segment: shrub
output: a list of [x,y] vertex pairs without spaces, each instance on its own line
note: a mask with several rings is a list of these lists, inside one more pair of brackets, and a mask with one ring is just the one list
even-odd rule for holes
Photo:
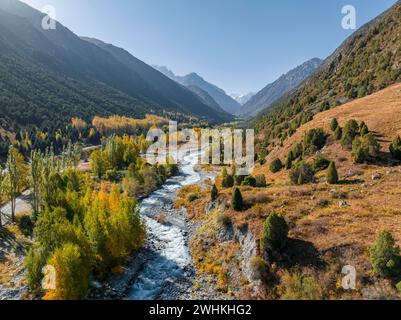
[[195,193],[189,193],[187,197],[187,199],[189,202],[193,202],[197,200],[198,198],[199,200],[199,194]]
[[381,146],[380,145],[372,134],[367,134],[360,138],[355,139],[352,144],[352,153],[355,163],[362,163],[366,161],[370,161],[375,159],[379,154]]
[[232,208],[236,211],[241,211],[243,208],[243,200],[242,195],[239,189],[237,187],[232,194],[232,199],[231,204]]
[[391,233],[387,231],[382,231],[378,236],[375,243],[370,250],[370,261],[375,272],[377,274],[384,277],[390,277],[397,276],[400,272],[401,261],[400,252],[400,248],[396,246],[395,241]]
[[246,176],[243,182],[242,181],[242,185],[247,186],[257,187],[256,186],[256,179],[252,176]]
[[259,153],[257,158],[259,163],[259,164],[264,165],[262,164],[266,163],[267,151],[264,149],[262,149]]
[[260,242],[261,251],[265,252],[268,250],[281,250],[285,246],[289,229],[289,228],[285,220],[282,216],[275,213],[273,210],[264,223],[263,228],[262,234]]
[[265,188],[267,185],[265,175],[261,174],[262,175],[258,175],[255,177],[256,183],[256,187],[263,188]]
[[229,213],[223,212],[219,212],[216,218],[217,223],[221,226],[227,226],[231,224],[231,217],[227,214]]
[[338,184],[339,180],[337,170],[334,162],[331,162],[327,170],[326,175],[326,179],[327,183],[332,184]]
[[317,204],[319,207],[324,208],[329,206],[330,205],[330,201],[326,199],[322,198],[320,198],[319,200],[318,198]]
[[305,133],[304,137],[303,138],[303,153],[305,154],[309,154],[315,152],[320,149],[325,145],[326,137],[322,128],[318,128],[316,129],[312,129]]
[[334,132],[334,139],[339,140],[343,139],[342,138],[342,129],[339,125]]
[[107,170],[105,176],[106,180],[112,181],[113,182],[117,181],[118,175],[118,173],[116,169],[110,169],[112,170]]
[[218,198],[218,190],[215,184],[213,184],[211,191],[211,200],[214,201]]
[[303,161],[300,161],[292,168],[289,174],[291,182],[294,184],[300,185],[308,183],[313,181],[314,179],[314,171],[311,165],[310,165]]
[[280,171],[283,167],[281,160],[278,158],[277,158],[273,160],[270,165],[270,170],[272,173],[276,173]]
[[321,299],[321,288],[319,284],[314,277],[303,277],[298,274],[291,275],[287,274],[282,279],[282,283],[280,287],[284,289],[280,299],[287,300],[317,300]]
[[324,156],[320,156],[316,158],[313,163],[313,169],[315,172],[319,172],[328,168],[330,164],[330,161],[323,157]]
[[333,132],[337,131],[336,130],[339,126],[339,124],[336,118],[333,118],[330,124],[330,127],[332,131]]
[[344,147],[348,147],[349,149],[352,145],[353,140],[354,140],[358,133],[359,128],[358,123],[354,120],[352,119],[347,122],[345,126],[342,134],[342,138],[341,142],[343,146]]
[[267,279],[268,271],[266,263],[263,258],[262,258],[258,256],[255,256],[250,259],[250,268],[253,280],[263,280]]
[[401,294],[401,281],[396,284],[396,288],[399,294],[400,292]]
[[397,136],[393,141],[390,146],[390,152],[392,156],[394,159],[401,160],[401,140],[400,136]]

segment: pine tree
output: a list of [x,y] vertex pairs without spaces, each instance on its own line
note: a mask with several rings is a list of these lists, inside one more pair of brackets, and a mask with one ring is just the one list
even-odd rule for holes
[[358,123],[353,119],[347,122],[344,128],[342,136],[342,140],[341,140],[343,147],[347,147],[348,148],[352,147],[352,143],[356,136],[357,136],[359,128]]
[[362,122],[360,128],[360,135],[363,136],[369,133],[369,130],[366,124],[364,123],[366,122]]
[[339,125],[334,132],[334,135],[333,135],[336,140],[341,140],[342,138],[342,129]]
[[276,173],[280,171],[283,167],[281,160],[278,158],[277,158],[273,160],[270,165],[270,170],[272,173]]
[[211,191],[211,200],[214,201],[217,199],[218,195],[218,190],[215,184],[213,184]]
[[390,146],[390,152],[393,158],[397,160],[401,160],[401,140],[400,136],[397,136],[393,141]]
[[291,151],[288,155],[286,160],[285,167],[287,170],[291,169],[292,165],[292,155]]
[[390,277],[395,276],[400,274],[401,259],[400,254],[400,248],[396,244],[394,239],[390,232],[386,231],[382,231],[378,236],[374,245],[370,250],[370,260],[373,268],[376,274],[385,277]]
[[332,161],[329,166],[326,173],[326,179],[327,183],[332,184],[338,184],[339,181],[338,174],[336,167],[334,162]]
[[271,250],[281,250],[285,245],[289,229],[289,228],[284,218],[280,215],[279,215],[273,210],[264,223],[263,227],[262,236],[260,242],[261,251],[265,252],[270,249]]
[[336,118],[333,118],[331,122],[330,127],[333,132],[337,131],[336,130],[339,126],[339,124]]
[[225,179],[224,177],[222,181],[222,186],[225,188],[230,188],[234,186],[234,179],[232,175],[226,175]]
[[232,199],[231,203],[232,207],[235,211],[242,211],[243,207],[243,200],[242,195],[239,189],[240,188],[235,188],[234,192],[232,195]]

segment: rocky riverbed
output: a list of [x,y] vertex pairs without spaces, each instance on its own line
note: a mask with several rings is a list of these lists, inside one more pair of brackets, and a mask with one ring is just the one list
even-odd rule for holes
[[[188,247],[188,243],[197,228],[196,224],[188,220],[185,208],[174,208],[178,190],[183,186],[194,184],[202,184],[207,179],[214,179],[214,174],[195,170],[200,151],[195,151],[184,157],[184,161],[179,165],[181,174],[168,180],[165,185],[140,203],[139,210],[146,224],[148,236],[145,246],[129,258],[121,273],[111,275],[103,284],[92,282],[92,292],[90,297],[94,299],[117,299],[150,300],[159,299],[163,300],[184,299],[224,299],[225,297],[215,291],[211,285],[208,276],[196,274]],[[163,216],[162,222],[158,217]]]

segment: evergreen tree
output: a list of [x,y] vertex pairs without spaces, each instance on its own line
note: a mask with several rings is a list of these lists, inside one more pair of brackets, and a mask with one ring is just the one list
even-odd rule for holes
[[335,118],[333,118],[330,124],[330,127],[332,131],[333,132],[337,131],[336,130],[339,126],[338,120]]
[[331,161],[326,173],[326,179],[327,183],[332,184],[338,184],[339,180],[337,170],[334,161]]
[[285,167],[287,170],[291,169],[292,165],[292,161],[293,161],[292,157],[292,153],[290,152],[287,156],[286,160]]
[[296,163],[290,171],[289,174],[290,179],[293,184],[300,185],[311,182],[314,180],[314,171],[311,165],[303,161],[298,161],[300,162]]
[[256,187],[256,179],[252,176],[246,176],[243,181],[241,185],[248,186]]
[[401,140],[400,136],[397,136],[393,141],[390,146],[390,152],[393,158],[397,160],[401,160]]
[[287,239],[288,231],[289,233],[289,228],[284,218],[280,215],[279,215],[273,210],[264,223],[260,243],[261,251],[265,252],[268,250],[281,250],[285,245]]
[[363,136],[369,133],[369,130],[365,122],[362,121],[360,125],[360,135]]
[[230,188],[234,186],[234,179],[232,175],[227,175],[225,176],[227,177],[223,178],[222,183],[223,188]]
[[382,231],[378,236],[375,243],[370,250],[370,260],[375,273],[381,276],[386,277],[391,277],[399,275],[401,270],[401,265],[400,248],[396,246],[395,241],[391,233],[387,231]]
[[352,146],[352,153],[355,163],[362,163],[366,161],[371,161],[378,157],[381,147],[376,138],[370,133],[369,133],[359,138],[354,139]]
[[263,188],[265,188],[267,186],[266,179],[265,175],[261,174],[262,175],[258,175],[255,177],[256,183],[256,187]]
[[231,203],[232,207],[235,211],[242,211],[243,207],[243,200],[242,195],[239,189],[240,188],[235,188],[235,189],[232,195],[232,199]]
[[218,190],[215,184],[213,184],[211,191],[211,200],[214,201],[218,198]]
[[342,138],[342,129],[339,125],[334,132],[334,135],[333,135],[336,140],[341,140]]
[[347,122],[345,126],[342,134],[342,138],[341,142],[344,148],[345,147],[350,148],[352,145],[353,140],[354,140],[358,133],[359,127],[357,122],[353,119]]
[[275,158],[271,163],[270,166],[270,170],[272,173],[276,173],[280,171],[283,167],[283,165],[280,159],[279,158]]

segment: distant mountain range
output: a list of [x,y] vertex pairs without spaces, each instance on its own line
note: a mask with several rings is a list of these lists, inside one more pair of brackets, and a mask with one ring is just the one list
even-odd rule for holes
[[301,83],[315,72],[321,64],[323,60],[315,58],[306,62],[285,74],[274,82],[268,85],[256,94],[251,97],[241,108],[239,114],[248,118],[256,116],[261,111],[266,109],[276,101],[294,89],[298,87]]
[[[281,139],[291,135],[296,127],[306,115],[312,116],[319,112],[334,108],[350,101],[370,95],[391,85],[401,81],[401,1],[397,1],[392,7],[356,31],[349,37],[324,61],[316,72],[290,93],[277,101],[256,118],[247,124],[256,129],[260,137],[269,137],[258,145],[263,147],[262,143],[270,143],[276,139]],[[377,113],[378,118],[381,111],[379,107]]]
[[235,93],[230,95],[233,99],[237,101],[241,106],[248,102],[255,94],[256,93],[251,92],[250,93],[244,94],[235,94]]
[[[183,76],[179,76],[175,75],[173,71],[164,66],[160,66],[154,65],[153,67],[171,79],[181,84],[186,87],[192,87],[193,92],[201,90],[209,95],[222,109],[231,114],[237,114],[242,106],[237,101],[228,95],[227,95],[225,91],[217,86],[206,81],[202,77],[195,73],[191,73],[187,75]],[[195,87],[199,88],[194,90]]]
[[231,120],[232,116],[222,110],[205,104],[197,95],[187,88],[178,84],[122,49],[95,39],[80,38],[58,22],[55,30],[44,30],[41,25],[44,14],[17,0],[0,0],[0,126],[9,131],[22,126],[36,126],[50,128],[62,125],[70,121],[71,117],[79,117],[89,122],[95,115],[106,116],[116,114],[142,118],[147,113],[162,114],[166,111],[188,114],[205,119],[216,124]]

